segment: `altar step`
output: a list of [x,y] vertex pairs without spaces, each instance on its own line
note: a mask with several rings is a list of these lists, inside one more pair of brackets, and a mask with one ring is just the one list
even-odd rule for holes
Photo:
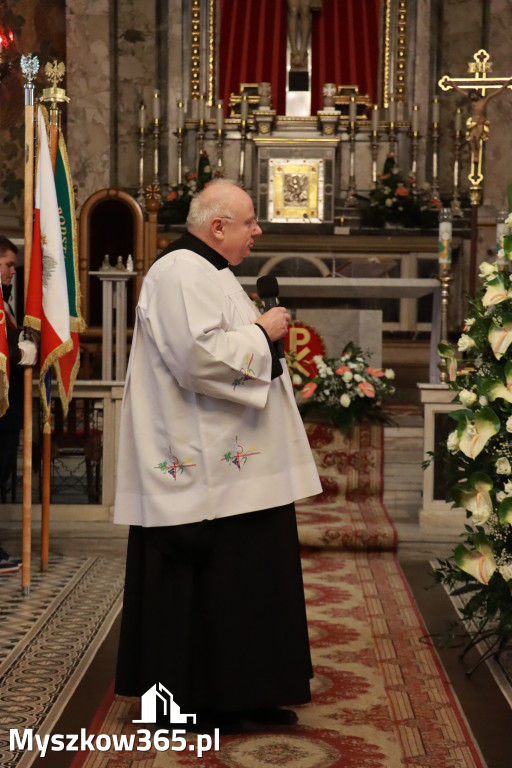
[[423,459],[423,425],[416,423],[418,418],[410,419],[411,426],[388,426],[384,428],[384,486],[383,501],[387,508],[402,506],[419,510],[421,506],[423,478],[423,471],[421,467]]

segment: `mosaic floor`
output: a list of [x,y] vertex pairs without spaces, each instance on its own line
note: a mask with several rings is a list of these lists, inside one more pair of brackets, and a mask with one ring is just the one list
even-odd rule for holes
[[124,578],[124,559],[52,557],[47,572],[43,574],[35,571],[32,575],[30,596],[22,597],[19,574],[0,579],[0,765],[4,768],[28,768],[34,757],[33,753],[9,751],[9,730],[31,728],[42,735],[50,732],[121,609]]

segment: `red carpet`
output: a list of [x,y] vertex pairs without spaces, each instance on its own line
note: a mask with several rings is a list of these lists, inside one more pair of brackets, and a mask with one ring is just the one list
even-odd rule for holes
[[305,546],[324,547],[348,550],[395,550],[397,543],[396,531],[382,502],[383,484],[383,428],[379,425],[365,425],[355,428],[347,435],[340,434],[339,430],[327,424],[317,423],[306,423],[306,430],[320,476],[323,490],[322,494],[297,504],[300,543]]
[[[483,768],[483,764],[434,651],[422,639],[426,633],[393,553],[313,551],[304,552],[303,564],[315,677],[312,704],[295,708],[300,718],[296,726],[236,736],[220,736],[220,752],[207,752],[200,758],[189,747],[196,742],[197,736],[188,736],[186,751],[148,752],[95,752],[78,756],[72,768],[165,768],[203,765],[213,768],[268,768],[273,765],[288,768],[399,768],[404,765],[425,768]],[[90,730],[96,734],[130,734],[145,726],[131,721],[139,716],[139,700],[116,697],[111,694]]]

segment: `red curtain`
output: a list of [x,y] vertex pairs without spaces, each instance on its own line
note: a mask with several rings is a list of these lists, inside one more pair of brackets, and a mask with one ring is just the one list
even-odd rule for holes
[[379,12],[380,0],[323,0],[321,12],[313,14],[312,29],[312,115],[322,108],[323,100],[322,89],[325,82],[332,82],[338,85],[358,85],[360,94],[369,94],[372,103],[376,103],[378,95],[379,29]]
[[[285,115],[287,16],[287,0],[220,0],[219,91],[219,97],[223,99],[227,116],[230,93],[239,93],[240,82],[270,82],[272,87],[272,105],[279,115]],[[321,10],[312,14],[312,115],[323,106],[322,86],[328,81],[340,85],[358,85],[360,94],[368,93],[373,103],[377,100],[379,48],[379,0],[323,0]]]
[[225,112],[228,116],[229,93],[239,93],[241,82],[270,82],[272,89],[272,107],[282,116],[285,112],[287,9],[287,0],[220,0],[219,95],[224,101]]

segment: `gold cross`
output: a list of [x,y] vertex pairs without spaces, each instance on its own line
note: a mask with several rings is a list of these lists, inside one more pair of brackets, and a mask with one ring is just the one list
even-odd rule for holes
[[466,123],[466,138],[471,148],[471,171],[468,177],[471,184],[471,193],[472,203],[478,205],[480,201],[482,183],[484,178],[482,168],[483,142],[488,139],[489,131],[489,122],[485,116],[485,111],[488,101],[501,91],[512,87],[512,77],[488,77],[488,73],[492,73],[492,63],[489,55],[483,48],[473,55],[473,61],[468,63],[468,71],[473,77],[450,78],[447,74],[439,80],[438,86],[445,91],[455,89],[471,100],[471,114]]
[[481,92],[483,97],[486,95],[486,91],[502,87],[506,82],[510,80],[510,77],[488,77],[487,74],[492,71],[492,63],[490,60],[490,55],[483,48],[473,55],[474,62],[468,62],[468,73],[474,73],[474,77],[468,77],[452,78],[447,75],[443,76],[439,81],[438,85],[442,90],[447,91],[457,86],[464,88],[471,88]]

